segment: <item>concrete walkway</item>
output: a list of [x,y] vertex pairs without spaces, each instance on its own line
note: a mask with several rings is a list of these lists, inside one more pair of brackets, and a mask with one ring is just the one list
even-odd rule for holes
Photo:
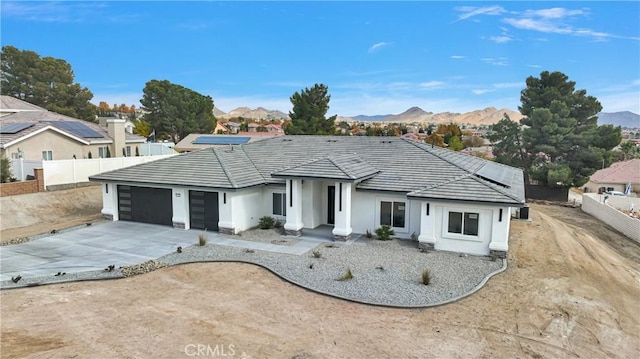
[[[0,281],[8,280],[17,275],[28,277],[55,274],[59,272],[74,273],[104,269],[111,264],[117,267],[132,265],[158,258],[175,251],[178,246],[186,247],[197,243],[202,230],[184,230],[163,226],[132,222],[115,221],[96,224],[88,227],[72,229],[24,243],[0,247]],[[300,239],[295,245],[287,246],[225,238],[214,232],[207,232],[207,242],[213,244],[295,255],[301,255],[316,247],[320,241]]]

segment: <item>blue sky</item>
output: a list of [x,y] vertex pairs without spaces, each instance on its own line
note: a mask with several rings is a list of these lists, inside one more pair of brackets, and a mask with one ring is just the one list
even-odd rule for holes
[[518,109],[520,93],[528,76],[539,76],[541,71],[560,71],[600,100],[606,112],[625,111],[640,113],[640,3],[636,1],[622,2],[452,2],[166,2],[162,1],[118,2],[21,2],[1,1],[1,44],[66,60],[73,66],[77,81],[94,93],[93,102],[139,104],[145,83],[151,79],[168,80],[212,97],[216,106],[226,112],[240,106],[276,109],[286,112],[292,108],[288,98],[294,93],[317,82],[326,84],[332,96],[329,114],[345,116],[399,113],[414,105],[431,112],[462,112],[490,107]]

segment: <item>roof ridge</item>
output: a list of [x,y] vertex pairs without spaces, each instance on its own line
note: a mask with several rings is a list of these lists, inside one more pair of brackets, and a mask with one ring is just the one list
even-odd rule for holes
[[325,158],[328,160],[335,166],[351,179],[354,179],[355,177],[354,175],[350,173],[345,169],[333,160],[334,156],[332,155],[330,155]]
[[264,176],[262,174],[258,168],[249,154],[247,153],[246,152],[243,147],[243,144],[242,144],[239,146],[245,156],[249,161],[256,171],[260,176],[263,180],[265,184],[266,183],[268,182]]
[[445,185],[464,179],[469,177],[473,177],[473,174],[469,173],[466,173],[466,174],[452,178],[452,179],[444,181],[434,184],[430,186],[428,186],[416,191],[421,191],[425,190],[432,189]]
[[213,152],[223,171],[228,180],[232,187],[233,188],[238,188],[237,183],[233,180],[227,167],[224,163],[220,158],[219,152],[220,148],[214,148],[216,147],[212,148]]
[[326,155],[325,156],[318,158],[314,158],[298,164],[292,165],[275,170],[270,173],[273,173],[280,172],[292,169],[310,164],[321,160],[326,159],[330,156]]

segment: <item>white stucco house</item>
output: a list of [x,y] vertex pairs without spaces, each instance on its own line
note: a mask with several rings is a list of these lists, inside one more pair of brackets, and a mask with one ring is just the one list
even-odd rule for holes
[[394,229],[397,237],[408,238],[417,234],[420,248],[453,251],[479,255],[506,256],[512,208],[523,207],[525,201],[523,175],[521,170],[448,150],[394,137],[374,137],[282,136],[246,144],[206,149],[93,176],[89,180],[103,183],[103,214],[110,219],[162,224],[186,229],[197,228],[229,233],[238,233],[256,226],[261,216],[272,216],[282,220],[287,234],[296,235],[319,226],[331,226],[334,240],[347,240],[354,234],[361,234],[387,224]]

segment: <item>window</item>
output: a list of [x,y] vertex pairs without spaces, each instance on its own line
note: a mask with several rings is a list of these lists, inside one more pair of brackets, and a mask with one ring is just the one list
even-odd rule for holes
[[282,216],[286,216],[286,194],[282,193],[273,193],[273,214],[276,215]]
[[380,201],[380,225],[387,225],[392,227],[401,228],[405,228],[405,202]]
[[126,157],[131,157],[131,146],[126,146]]
[[461,212],[454,212],[449,212],[448,225],[448,233],[455,233],[473,236],[478,236],[479,218],[479,213]]
[[53,160],[53,158],[52,151],[48,150],[50,151],[42,151],[42,159],[45,160]]
[[98,148],[98,154],[100,158],[106,158],[107,156],[107,146],[103,146]]

